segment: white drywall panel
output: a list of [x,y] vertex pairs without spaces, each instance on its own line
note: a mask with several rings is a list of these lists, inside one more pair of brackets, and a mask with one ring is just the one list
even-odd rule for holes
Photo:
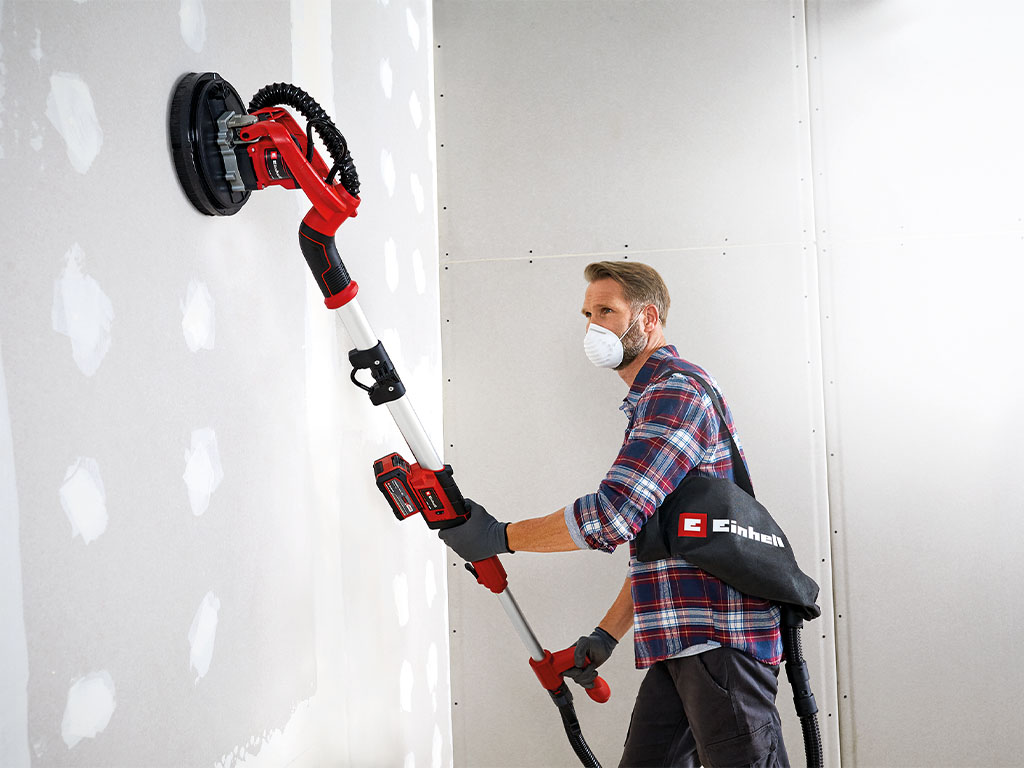
[[460,260],[517,256],[669,249],[718,243],[795,241],[806,229],[811,180],[807,163],[802,4],[798,2],[603,2],[559,1],[486,3],[469,0],[437,0],[436,6],[442,256]]
[[1019,470],[1024,451],[1014,436],[1024,430],[1019,384],[1024,366],[1012,350],[1024,319],[1017,292],[1023,276],[1024,242],[1019,235],[992,235],[960,239],[940,238],[869,244],[832,244],[835,358],[828,389],[835,427],[829,438],[835,534],[837,623],[844,760],[859,766],[1012,766],[1024,752],[1024,715],[1014,702],[1024,682],[1024,668],[1017,658],[1024,618],[1016,593],[1024,580],[1024,570],[1017,552],[1024,529],[1020,513],[1024,487]]
[[810,78],[814,123],[815,206],[820,251],[823,356],[836,579],[843,763],[860,766],[1017,765],[1020,761],[1024,721],[1015,702],[1023,677],[1016,651],[1023,618],[1012,592],[1024,575],[1011,545],[1021,537],[1020,449],[1012,437],[1022,426],[1018,380],[1019,311],[1024,205],[1018,180],[1024,170],[1018,135],[1023,114],[1018,100],[1004,97],[1019,88],[1024,62],[1015,34],[1024,22],[1019,3],[991,1],[965,8],[957,3],[898,1],[882,3],[811,3],[808,15],[808,48],[814,63]]
[[1016,181],[1024,165],[1024,147],[1018,139],[1024,129],[1024,109],[1013,95],[1024,73],[1024,62],[1018,42],[1022,19],[1021,5],[1011,0],[981,0],[967,8],[950,0],[898,0],[883,2],[833,2],[819,0],[808,4],[809,46],[813,48],[812,65],[814,112],[819,151],[815,157],[817,214],[831,225],[827,234],[836,238],[851,238],[956,235],[1020,228],[1024,191]]
[[[622,440],[621,380],[592,368],[581,353],[583,266],[599,258],[637,258],[663,271],[674,298],[667,334],[683,354],[715,372],[735,411],[759,492],[787,526],[804,567],[822,583],[824,616],[804,633],[819,701],[828,765],[839,764],[818,323],[803,9],[801,3],[519,2],[498,3],[435,2],[446,443],[464,491],[506,520],[547,514],[597,486]],[[554,708],[526,670],[526,655],[493,598],[466,577],[451,580],[454,717],[458,765],[574,765]],[[555,651],[598,623],[626,575],[625,551],[611,557],[585,553],[545,556],[519,554],[506,558],[511,584],[544,644]],[[633,671],[631,641],[626,640],[607,668],[614,699],[602,708],[578,696],[585,734],[605,764],[618,760],[640,674]],[[779,696],[791,756],[803,751],[786,684]]]
[[[581,352],[585,321],[578,312],[586,285],[582,272],[590,257],[448,263],[442,270],[447,450],[463,491],[505,521],[551,513],[597,486],[617,452],[625,424],[618,407],[626,389],[615,373],[595,369]],[[666,335],[683,356],[707,367],[722,385],[735,415],[759,494],[789,533],[802,566],[822,585],[823,618],[806,627],[804,634],[830,765],[837,759],[835,681],[823,453],[823,420],[817,360],[816,308],[807,291],[815,279],[813,262],[800,245],[640,254],[664,276],[673,298]],[[462,564],[452,557],[450,582],[456,763],[460,765],[572,765],[574,760],[552,704],[527,668],[527,656],[493,596],[460,571]],[[515,554],[504,558],[513,590],[544,646],[557,651],[594,627],[612,602],[626,574],[626,548],[611,555],[579,552],[556,555]],[[587,740],[605,765],[618,760],[641,674],[634,669],[631,636],[627,636],[605,670],[614,693],[611,702],[599,707],[580,693],[577,705]],[[798,756],[803,750],[787,684],[778,696],[790,753]]]
[[[412,522],[400,531],[373,484],[371,461],[402,445],[389,417],[348,382],[347,340],[315,290],[296,243],[301,194],[277,189],[255,194],[237,217],[210,219],[192,210],[175,179],[166,134],[171,87],[184,71],[219,71],[246,99],[264,84],[296,78],[335,113],[364,178],[363,210],[337,237],[372,321],[399,361],[430,434],[439,440],[441,422],[435,202],[430,144],[430,7],[427,3],[333,4],[326,2],[93,2],[0,2],[0,205],[6,227],[0,262],[0,330],[5,388],[0,499],[17,499],[1,516],[5,563],[2,588],[19,593],[4,603],[3,649],[27,648],[27,669],[15,665],[6,681],[22,686],[2,709],[4,765],[49,765],[443,765],[451,759],[443,546]],[[405,185],[390,192],[379,167],[385,138]],[[386,101],[379,73],[381,58],[391,58],[397,102]],[[417,122],[409,105],[415,88],[424,102]],[[360,126],[372,114],[376,139]],[[409,177],[414,171],[424,178],[418,194]]]

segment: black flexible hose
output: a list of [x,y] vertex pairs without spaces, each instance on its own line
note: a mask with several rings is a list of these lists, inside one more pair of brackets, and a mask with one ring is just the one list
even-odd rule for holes
[[801,632],[802,620],[795,610],[783,604],[782,613],[783,647],[786,660],[786,673],[792,687],[795,707],[801,724],[807,768],[823,768],[823,750],[817,716],[817,707],[810,686],[808,670],[802,652]]
[[559,710],[568,739],[573,750],[585,768],[601,768],[600,764],[588,746],[582,734],[581,728],[572,703],[572,694],[564,682],[559,688],[548,692]]
[[347,192],[354,197],[358,197],[360,186],[356,169],[344,137],[320,105],[304,90],[294,85],[285,83],[275,83],[266,86],[258,91],[252,98],[247,109],[251,112],[271,106],[286,105],[298,110],[318,132],[335,164],[328,177],[327,182],[332,184],[334,175],[338,174],[340,182]]

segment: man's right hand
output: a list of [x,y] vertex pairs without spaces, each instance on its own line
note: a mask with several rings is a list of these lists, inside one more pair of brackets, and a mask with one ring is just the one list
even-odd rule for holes
[[580,637],[576,644],[574,660],[575,666],[567,670],[564,675],[573,679],[584,688],[593,688],[598,675],[597,668],[607,660],[617,645],[617,640],[604,629],[598,627],[588,636]]

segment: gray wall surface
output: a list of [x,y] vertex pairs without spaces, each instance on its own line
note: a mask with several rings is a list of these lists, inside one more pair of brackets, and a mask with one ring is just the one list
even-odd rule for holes
[[[582,353],[583,266],[597,259],[636,259],[657,267],[673,294],[667,340],[718,377],[734,411],[759,493],[789,533],[801,565],[822,585],[823,616],[803,632],[829,766],[1006,766],[1020,764],[1024,720],[1016,701],[1024,668],[1014,652],[1023,622],[1015,592],[1024,574],[1012,551],[1022,534],[1020,463],[1019,330],[1024,226],[1019,91],[1024,57],[1015,41],[1024,13],[1008,0],[964,7],[951,2],[484,2],[437,0],[435,6],[446,443],[464,491],[506,521],[546,514],[596,488],[622,440],[621,380],[589,365]],[[494,599],[464,575],[450,581],[456,766],[574,765],[554,708],[527,668],[525,652]],[[601,620],[627,568],[623,552],[507,556],[511,587],[546,648],[564,648]],[[605,669],[614,697],[603,707],[577,696],[583,731],[603,764],[617,763],[637,686],[628,636]],[[801,765],[802,748],[787,684],[778,695],[790,756]]]
[[416,521],[399,527],[373,484],[371,461],[404,445],[389,417],[348,382],[347,336],[324,306],[297,248],[296,228],[308,205],[301,193],[275,189],[255,194],[237,217],[210,219],[193,211],[175,180],[167,138],[168,105],[175,80],[187,71],[218,71],[247,98],[268,82],[295,81],[321,101],[348,139],[363,182],[361,214],[339,230],[338,240],[370,321],[388,345],[435,443],[442,443],[430,3],[230,2],[16,2],[0,2],[0,205],[4,222],[0,282],[0,765],[11,766],[449,765],[451,758],[445,555],[442,545]]

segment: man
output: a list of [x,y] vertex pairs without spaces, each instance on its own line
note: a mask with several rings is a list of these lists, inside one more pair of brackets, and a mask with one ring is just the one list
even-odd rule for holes
[[598,262],[585,267],[587,286],[582,311],[588,323],[583,349],[595,366],[614,369],[630,390],[621,407],[629,421],[621,451],[597,491],[550,515],[509,524],[498,522],[481,507],[467,500],[472,515],[466,524],[440,533],[441,538],[466,560],[475,561],[508,551],[557,552],[585,549],[611,550],[629,541],[631,549],[629,574],[617,598],[592,634],[577,641],[576,668],[568,674],[587,687],[593,687],[597,666],[606,661],[621,637],[633,626],[636,666],[648,670],[637,696],[620,766],[702,766],[710,768],[789,766],[776,702],[778,667],[782,654],[778,608],[769,602],[742,594],[680,557],[639,563],[633,540],[644,523],[687,473],[732,478],[729,432],[733,429],[731,413],[723,402],[727,424],[722,424],[711,399],[693,379],[677,371],[692,370],[718,389],[708,373],[678,357],[675,347],[667,345],[663,332],[670,301],[665,283],[653,268],[636,262]]

